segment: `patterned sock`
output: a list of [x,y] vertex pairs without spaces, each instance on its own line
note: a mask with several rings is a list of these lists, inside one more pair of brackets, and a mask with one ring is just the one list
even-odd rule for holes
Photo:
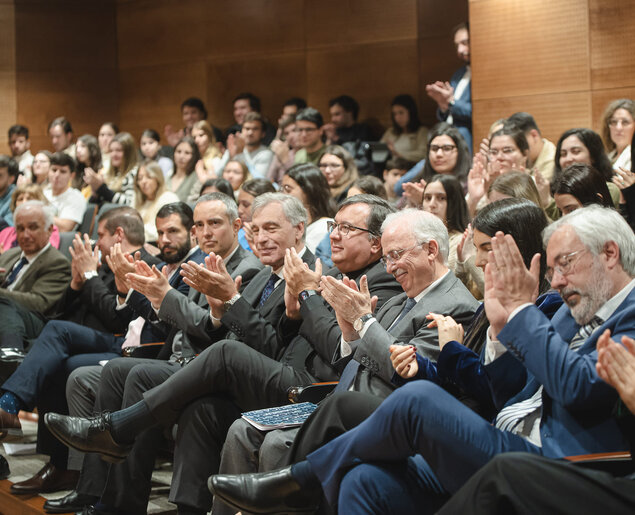
[[302,461],[292,465],[291,470],[291,474],[301,487],[306,488],[313,488],[320,485],[319,480],[312,468],[311,464],[307,461]]
[[111,422],[112,426],[111,430],[113,438],[119,443],[132,443],[136,435],[142,431],[157,424],[157,422],[151,413],[148,406],[143,399],[130,407],[111,413]]
[[10,392],[5,392],[0,398],[0,408],[8,413],[12,414],[17,415],[20,410],[24,408],[23,402],[14,394]]

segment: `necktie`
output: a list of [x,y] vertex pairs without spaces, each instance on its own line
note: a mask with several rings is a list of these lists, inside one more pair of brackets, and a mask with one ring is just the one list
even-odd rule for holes
[[[341,391],[348,390],[352,384],[360,364],[354,357],[346,366],[341,375],[339,383],[336,387],[335,391]],[[416,300],[413,298],[408,298],[400,314],[391,325],[387,332],[391,333],[395,329],[398,324],[416,304]]]
[[261,297],[259,303],[259,307],[262,307],[263,305],[273,292],[275,288],[275,284],[279,279],[276,274],[272,274],[265,286],[262,292]]
[[22,257],[14,266],[12,270],[3,283],[1,287],[5,288],[11,285],[16,279],[20,271],[23,267],[28,261],[26,257]]

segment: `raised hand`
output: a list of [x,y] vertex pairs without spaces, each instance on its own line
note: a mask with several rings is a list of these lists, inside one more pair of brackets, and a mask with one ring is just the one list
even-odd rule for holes
[[598,359],[596,365],[596,369],[600,377],[611,386],[616,389],[620,397],[631,413],[635,414],[635,340],[627,336],[622,336],[622,346],[610,338],[610,330],[607,329],[599,338],[597,344]]
[[144,261],[137,261],[135,264],[135,272],[126,274],[126,278],[131,287],[146,297],[151,303],[156,310],[160,307],[166,294],[171,288],[168,281],[167,274],[167,267],[165,267],[160,272],[154,264],[151,269]]
[[99,265],[99,248],[93,249],[90,242],[88,235],[84,233],[83,241],[79,234],[76,234],[73,240],[72,245],[69,249],[72,259],[72,271],[71,288],[78,290],[82,287],[85,281],[84,274],[88,272],[98,271]]
[[191,261],[181,264],[181,273],[185,283],[194,288],[208,297],[218,300],[221,304],[229,300],[237,294],[241,283],[241,278],[233,279],[227,271],[222,256],[211,253],[205,259],[205,267]]
[[465,263],[475,252],[475,248],[473,242],[473,232],[471,224],[468,224],[468,226],[465,230],[460,241],[457,246],[457,260],[461,263]]
[[320,280],[322,276],[322,265],[320,259],[316,259],[314,271],[299,257],[296,250],[292,248],[285,251],[285,259],[284,272],[286,287],[290,290],[290,294],[296,297],[304,290],[318,290],[320,285]]
[[425,180],[422,180],[418,182],[408,182],[403,184],[403,195],[406,199],[409,207],[421,208],[423,201],[423,196],[426,184]]

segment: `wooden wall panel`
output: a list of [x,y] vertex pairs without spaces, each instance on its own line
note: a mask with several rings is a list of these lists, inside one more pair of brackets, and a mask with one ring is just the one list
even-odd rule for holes
[[0,153],[11,155],[7,143],[6,135],[9,127],[19,121],[17,114],[16,74],[15,69],[16,58],[15,37],[15,13],[13,0],[2,0],[0,3],[0,25],[4,28],[0,33],[0,140]]

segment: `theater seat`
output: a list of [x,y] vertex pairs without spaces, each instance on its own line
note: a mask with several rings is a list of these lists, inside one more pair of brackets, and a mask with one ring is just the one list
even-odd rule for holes
[[615,476],[624,476],[635,472],[635,464],[629,451],[622,451],[620,452],[600,453],[565,457],[566,460],[579,466],[607,472]]
[[296,403],[307,402],[318,403],[323,399],[337,386],[338,382],[335,381],[331,382],[314,383],[304,386],[297,386],[291,387],[287,390],[288,398],[291,403]]
[[123,351],[123,357],[129,357],[147,359],[157,359],[159,353],[165,342],[154,342],[152,343],[147,343],[132,347],[126,347]]

